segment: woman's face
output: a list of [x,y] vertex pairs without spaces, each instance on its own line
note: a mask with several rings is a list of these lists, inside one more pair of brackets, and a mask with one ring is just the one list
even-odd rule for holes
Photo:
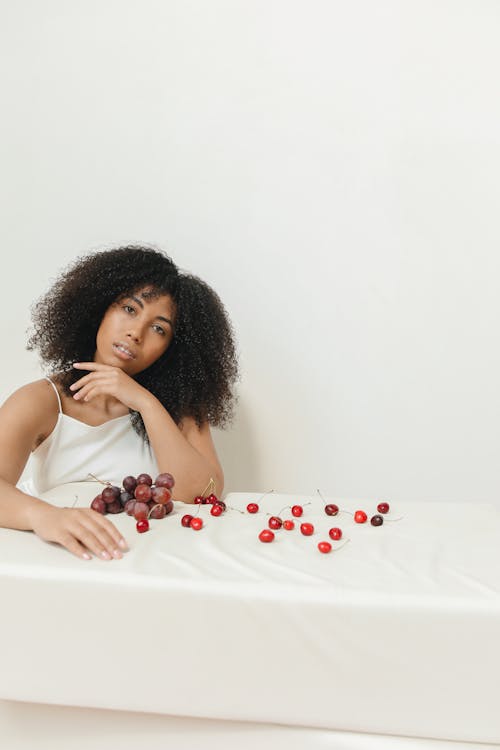
[[173,338],[176,306],[169,294],[153,297],[149,296],[147,288],[134,293],[133,296],[121,298],[110,306],[104,316],[97,333],[96,344],[95,362],[119,367],[129,375],[134,375],[144,370],[156,361],[168,348]]

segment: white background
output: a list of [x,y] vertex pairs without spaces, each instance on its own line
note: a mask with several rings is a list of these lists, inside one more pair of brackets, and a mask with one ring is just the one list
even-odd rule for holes
[[127,242],[153,243],[168,251],[181,267],[206,279],[223,298],[237,332],[242,368],[237,416],[232,430],[215,436],[226,471],[227,489],[313,493],[318,486],[327,495],[430,501],[443,500],[499,502],[498,450],[500,433],[498,328],[500,124],[500,4],[492,0],[225,0],[44,0],[0,2],[0,68],[2,80],[0,159],[2,286],[0,398],[41,374],[35,356],[24,351],[30,306],[64,265],[85,252]]

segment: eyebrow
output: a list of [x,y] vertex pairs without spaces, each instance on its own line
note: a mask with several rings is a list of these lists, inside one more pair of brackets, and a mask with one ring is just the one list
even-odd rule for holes
[[[171,326],[172,330],[174,329],[173,324],[173,322],[169,319],[163,316],[157,315],[155,319],[163,321]],[[130,299],[134,301],[143,309],[144,309],[144,305],[142,301],[137,297],[131,295],[129,298]]]

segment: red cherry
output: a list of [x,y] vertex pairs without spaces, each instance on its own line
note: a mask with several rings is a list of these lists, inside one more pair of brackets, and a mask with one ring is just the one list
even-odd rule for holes
[[340,540],[342,537],[342,531],[340,528],[334,527],[329,530],[329,535],[331,539],[336,540]]
[[327,541],[320,541],[317,546],[320,552],[325,553],[330,553],[332,549],[332,545]]
[[390,505],[386,502],[382,502],[377,505],[377,508],[378,512],[384,514],[388,513]]
[[225,502],[221,500],[217,500],[217,501],[215,504],[220,506],[221,507],[223,511],[225,511],[227,506],[226,506]]
[[181,521],[181,525],[184,527],[190,527],[193,516],[190,514],[186,514],[182,516]]
[[272,542],[275,538],[274,532],[268,529],[265,529],[260,532],[259,537],[260,541],[266,543]]
[[371,525],[376,526],[378,526],[382,525],[384,521],[383,516],[379,515],[374,515],[371,519]]
[[142,520],[138,520],[136,524],[136,528],[139,533],[143,533],[149,530],[149,522],[145,519],[140,519]]
[[313,524],[309,523],[302,523],[300,527],[301,533],[304,535],[308,536],[313,534],[314,532],[314,528]]
[[283,528],[286,530],[292,530],[295,528],[295,524],[293,520],[289,519],[285,519],[287,520],[283,521]]
[[356,523],[365,523],[367,519],[367,515],[364,511],[360,510],[357,510],[354,515],[354,519]]
[[194,499],[194,503],[197,504],[202,504],[203,502],[203,498],[200,496],[196,496]]
[[250,503],[247,505],[247,509],[248,513],[254,514],[258,512],[259,508],[258,504],[256,503]]
[[218,502],[218,499],[216,495],[212,493],[206,499],[208,504],[213,504]]
[[324,510],[327,515],[334,516],[338,514],[339,510],[338,506],[334,504],[326,504]]
[[276,530],[280,529],[282,525],[282,519],[276,516],[271,516],[268,522],[269,528],[272,529]]
[[217,517],[221,515],[222,515],[224,509],[222,507],[219,503],[214,503],[216,504],[213,504],[211,509],[210,512],[212,516]]
[[295,505],[291,507],[291,512],[293,516],[298,517],[302,516],[303,512],[303,507],[300,505]]
[[190,527],[195,530],[199,530],[203,527],[203,522],[202,518],[198,517],[193,517],[190,524]]

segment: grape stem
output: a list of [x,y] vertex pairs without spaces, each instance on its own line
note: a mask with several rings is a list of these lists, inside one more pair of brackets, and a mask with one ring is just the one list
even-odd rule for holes
[[111,486],[111,482],[97,478],[96,476],[89,472],[87,476],[91,477],[96,481],[107,486]]

